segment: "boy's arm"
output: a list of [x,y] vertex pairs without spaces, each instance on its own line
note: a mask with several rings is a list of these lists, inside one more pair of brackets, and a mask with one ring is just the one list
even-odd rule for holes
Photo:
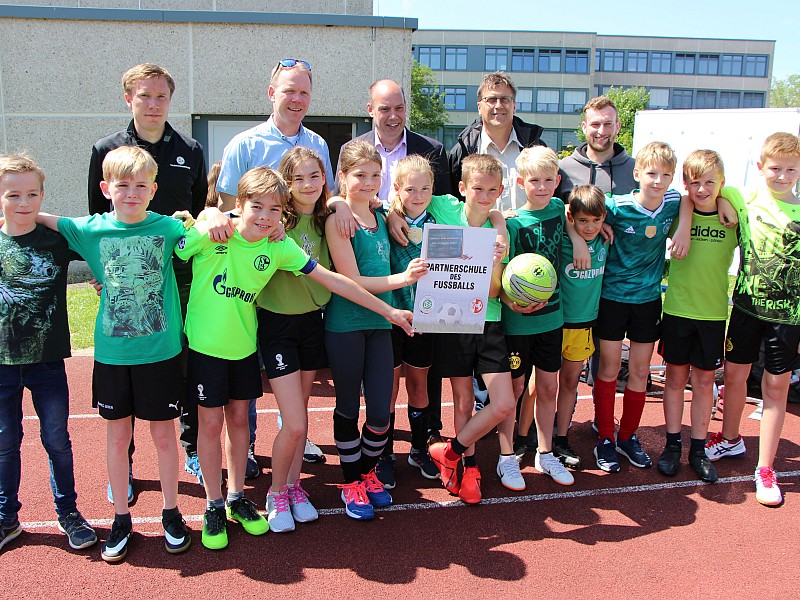
[[579,270],[586,270],[591,268],[591,255],[586,242],[577,232],[572,224],[568,219],[565,223],[565,230],[571,241],[573,246],[573,254],[572,261],[575,268]]
[[403,216],[393,209],[390,209],[387,213],[387,227],[391,236],[400,246],[405,247],[407,246],[409,242],[407,237],[410,227]]
[[59,231],[58,222],[62,217],[43,212],[39,212],[35,219],[35,222],[44,226],[57,232]]
[[357,227],[357,223],[349,206],[341,196],[333,196],[328,200],[327,205],[328,209],[333,212],[333,218],[336,224],[336,230],[341,237],[352,238],[355,234]]
[[688,195],[684,195],[681,199],[678,221],[678,225],[673,234],[667,248],[671,253],[671,258],[682,259],[687,255],[689,250],[691,235],[691,224],[694,207],[694,203],[689,199]]
[[725,227],[732,228],[737,226],[739,221],[738,214],[732,203],[722,195],[727,190],[724,187],[717,199],[717,208],[719,220]]
[[348,278],[338,273],[333,273],[319,264],[307,275],[312,279],[323,285],[332,292],[360,305],[382,316],[392,323],[399,326],[409,335],[413,335],[411,324],[413,315],[410,311],[397,309],[392,307],[368,292],[365,288]]

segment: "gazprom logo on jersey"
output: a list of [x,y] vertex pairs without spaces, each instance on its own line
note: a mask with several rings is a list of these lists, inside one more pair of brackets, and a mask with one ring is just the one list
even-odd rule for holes
[[245,291],[240,288],[234,286],[230,287],[226,286],[227,276],[227,269],[222,274],[215,277],[212,285],[215,292],[220,295],[230,298],[239,299],[246,303],[252,303],[255,298],[255,293]]
[[581,270],[575,268],[573,263],[569,263],[564,270],[566,276],[571,279],[593,279],[596,277],[602,276],[604,272],[604,265],[598,268],[593,269]]

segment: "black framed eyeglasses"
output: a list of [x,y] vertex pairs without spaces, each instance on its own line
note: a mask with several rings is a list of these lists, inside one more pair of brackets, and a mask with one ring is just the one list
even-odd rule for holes
[[287,68],[291,68],[300,65],[306,68],[309,72],[312,71],[311,65],[307,61],[298,59],[290,58],[285,58],[280,60],[278,64],[280,67]]

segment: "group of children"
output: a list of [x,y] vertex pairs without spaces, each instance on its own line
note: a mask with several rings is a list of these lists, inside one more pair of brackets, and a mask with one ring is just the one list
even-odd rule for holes
[[[13,313],[4,320],[1,377],[15,382],[1,397],[0,436],[12,459],[0,461],[0,547],[19,534],[18,501],[22,387],[31,389],[51,467],[58,522],[74,549],[93,545],[98,538],[77,509],[67,429],[68,399],[63,359],[69,354],[65,309],[65,267],[79,253],[103,287],[96,325],[92,400],[107,423],[107,460],[116,516],[101,555],[109,563],[124,559],[133,527],[126,499],[131,415],[150,422],[164,500],[163,523],[168,552],[186,551],[192,539],[177,506],[177,448],[174,425],[186,393],[194,395],[199,407],[198,455],[207,499],[201,541],[211,550],[227,546],[227,521],[239,522],[247,533],[285,532],[318,517],[300,478],[307,428],[307,404],[317,369],[330,365],[337,397],[332,427],[342,470],[341,494],[347,516],[365,521],[390,503],[395,474],[377,468],[382,457],[393,456],[394,406],[404,365],[411,439],[409,463],[469,504],[481,502],[481,476],[475,456],[475,443],[496,428],[499,440],[498,476],[507,489],[525,490],[518,447],[536,427],[535,469],[568,486],[581,462],[567,438],[582,364],[599,348],[600,368],[594,383],[597,467],[610,473],[620,471],[619,454],[639,468],[653,464],[636,436],[644,405],[648,368],[656,340],[668,367],[664,404],[667,437],[657,470],[674,476],[680,461],[684,386],[691,375],[693,392],[689,462],[703,481],[716,481],[715,459],[745,452],[738,430],[749,367],[765,339],[764,411],[756,483],[758,501],[771,505],[782,502],[772,466],[781,432],[790,373],[797,365],[800,319],[796,301],[800,285],[800,208],[793,190],[800,175],[800,139],[779,132],[766,140],[759,165],[765,183],[747,200],[725,185],[722,161],[714,151],[695,151],[683,163],[686,198],[669,189],[678,160],[667,144],[651,142],[637,154],[634,176],[641,187],[629,195],[606,197],[593,185],[575,187],[566,208],[553,194],[559,180],[557,155],[546,147],[522,150],[516,165],[528,202],[507,219],[493,207],[502,191],[503,169],[497,158],[479,154],[464,158],[459,191],[466,199],[432,195],[433,172],[424,157],[402,158],[395,173],[393,207],[386,216],[372,205],[381,183],[381,156],[369,143],[357,141],[343,147],[340,160],[340,197],[328,198],[323,161],[312,151],[298,146],[285,155],[277,172],[265,166],[249,170],[239,182],[234,223],[216,211],[196,223],[149,213],[157,167],[148,152],[132,146],[115,149],[104,159],[102,188],[114,212],[72,220],[40,213],[44,175],[31,159],[21,156],[0,157],[3,259],[1,283]],[[482,334],[411,334],[415,282],[428,272],[421,255],[421,230],[428,223],[497,229],[486,323]],[[243,493],[249,438],[247,401],[262,395],[258,350],[283,420],[272,451],[272,478],[264,517]],[[521,307],[504,294],[500,281],[506,261],[529,251],[548,257],[560,276],[551,300]],[[428,370],[452,381],[455,437],[428,445]],[[171,259],[193,259],[193,279],[185,326],[189,361],[184,378],[181,363],[181,317]],[[714,374],[727,359],[724,430],[706,443]],[[615,431],[614,408],[623,339],[630,342],[630,366],[619,430]],[[743,255],[726,342],[727,270],[736,245]],[[667,237],[673,237],[673,258],[662,318],[661,286]],[[474,376],[485,382],[491,401],[475,413]],[[228,491],[223,495],[221,432],[224,424]],[[337,220],[355,222],[353,239],[338,234]],[[407,232],[399,241],[389,234],[395,227]],[[358,429],[362,395],[367,417]]]

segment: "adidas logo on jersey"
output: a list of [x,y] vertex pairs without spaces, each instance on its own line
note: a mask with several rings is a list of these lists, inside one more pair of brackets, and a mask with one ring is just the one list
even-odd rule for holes
[[625,233],[630,234],[634,234],[636,233],[633,227],[631,226],[629,226],[625,231]]

